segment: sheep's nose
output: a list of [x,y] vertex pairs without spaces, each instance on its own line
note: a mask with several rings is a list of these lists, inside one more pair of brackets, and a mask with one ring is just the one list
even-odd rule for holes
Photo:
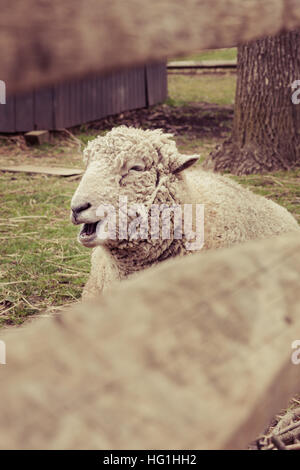
[[77,219],[78,214],[86,210],[91,207],[91,204],[89,203],[85,203],[85,204],[78,206],[73,208],[73,207],[71,208],[72,212],[72,214],[75,220]]

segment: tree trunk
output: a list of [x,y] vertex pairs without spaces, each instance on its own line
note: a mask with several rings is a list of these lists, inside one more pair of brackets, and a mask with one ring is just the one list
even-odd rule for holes
[[238,52],[237,85],[233,128],[231,137],[226,141],[211,154],[206,165],[216,171],[228,170],[236,174],[243,174],[258,173],[283,169],[290,169],[300,164],[300,104],[293,104],[292,99],[293,92],[292,83],[300,78],[300,32],[295,31],[283,33],[274,37],[269,37],[240,46]]

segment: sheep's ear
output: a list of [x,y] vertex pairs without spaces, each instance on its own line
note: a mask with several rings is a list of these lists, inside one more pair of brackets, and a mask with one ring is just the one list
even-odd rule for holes
[[186,169],[193,165],[199,160],[200,156],[201,155],[183,155],[179,154],[176,160],[176,161],[173,162],[171,170],[174,174],[181,172]]

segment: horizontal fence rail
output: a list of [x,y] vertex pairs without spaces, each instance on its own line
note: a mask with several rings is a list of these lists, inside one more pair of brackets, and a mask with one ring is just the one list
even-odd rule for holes
[[168,62],[167,67],[168,70],[174,70],[195,69],[231,69],[235,70],[237,67],[237,60],[219,61],[214,61],[208,60],[206,61],[174,61]]

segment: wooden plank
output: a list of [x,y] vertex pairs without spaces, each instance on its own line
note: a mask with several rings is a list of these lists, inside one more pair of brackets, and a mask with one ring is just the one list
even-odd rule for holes
[[34,130],[35,125],[34,108],[34,92],[25,93],[16,95],[15,100],[16,124],[16,132],[24,132]]
[[166,64],[164,63],[162,64],[157,64],[147,65],[146,68],[147,92],[147,99],[150,106],[163,101],[167,98],[167,85]]
[[126,90],[125,89],[124,76],[122,72],[120,71],[115,74],[115,90],[114,95],[115,99],[114,106],[114,114],[119,114],[123,109],[124,111],[124,102]]
[[133,82],[134,76],[132,70],[130,70],[126,69],[128,70],[123,70],[124,82],[125,87],[126,91],[125,95],[124,106],[122,110],[122,111],[129,110],[130,108],[131,96],[130,91],[131,93],[131,87],[135,86],[134,81]]
[[105,114],[105,116],[109,116],[113,114],[112,102],[111,89],[111,77],[110,75],[106,75],[102,77],[103,83],[103,88],[102,103]]
[[54,121],[55,129],[60,129],[65,128],[70,126],[70,119],[69,106],[70,98],[69,81],[55,85],[54,90]]
[[106,101],[105,95],[106,89],[106,85],[105,78],[103,75],[102,77],[98,77],[96,81],[97,93],[97,98],[95,104],[96,111],[99,118],[100,119],[103,117],[107,116]]
[[[14,91],[56,82],[96,72],[107,72],[123,67],[163,60],[168,57],[178,57],[194,50],[227,47],[287,30],[292,30],[300,27],[300,3],[295,0],[244,0],[184,0],[176,3],[172,0],[162,0],[153,4],[146,0],[112,0],[108,2],[72,0],[52,0],[50,9],[41,0],[16,1],[14,5],[14,14],[10,15],[10,9],[3,7],[1,13],[0,43],[1,77]],[[68,23],[68,33],[66,41],[65,23]]]
[[94,90],[95,90],[92,100],[93,98],[93,118],[90,120],[95,120],[100,119],[106,116],[104,107],[103,106],[103,98],[104,90],[103,77],[101,76],[96,76],[94,79]]
[[83,170],[79,169],[74,169],[58,167],[35,166],[31,165],[15,165],[13,166],[0,166],[0,171],[9,172],[20,172],[41,174],[45,174],[59,176],[68,176],[79,175],[83,173]]
[[147,103],[146,99],[145,66],[141,67],[136,67],[130,70],[128,76],[128,99],[127,108],[128,110],[140,108],[145,107]]
[[92,121],[98,119],[103,116],[97,114],[97,103],[100,99],[99,86],[99,78],[94,76],[82,80],[81,91],[82,95],[81,100],[81,123]]
[[116,91],[117,89],[117,78],[116,74],[112,74],[111,73],[110,78],[109,96],[110,106],[111,106],[109,115],[110,114],[113,115],[118,113],[117,108],[118,110],[117,95]]
[[54,129],[54,115],[53,92],[53,87],[48,87],[46,88],[42,88],[38,90],[35,90],[34,109],[34,129],[46,129],[50,130]]
[[15,132],[16,132],[16,127],[15,104],[15,97],[11,95],[10,95],[6,97],[6,104],[4,105],[0,105],[0,132],[6,133]]
[[76,126],[81,124],[84,122],[82,118],[82,95],[83,79],[79,79],[81,80],[76,80],[72,81],[71,103],[73,104],[73,108],[71,108],[72,118],[72,122],[71,126]]
[[36,131],[31,131],[24,134],[24,137],[27,144],[34,145],[40,145],[46,143],[50,141],[50,135],[48,131],[46,130],[34,130]]
[[219,61],[205,60],[207,61],[171,61],[167,63],[167,68],[171,70],[174,69],[218,69],[216,68],[223,69],[236,69],[237,65],[237,60]]
[[299,339],[300,325],[300,237],[296,234],[239,245],[229,249],[217,250],[165,262],[119,285],[98,300],[95,305],[82,305],[52,320],[40,320],[25,328],[0,336],[6,341],[7,365],[1,366],[0,383],[1,394],[0,413],[1,449],[212,449],[245,448],[269,423],[294,393],[299,392],[300,368],[291,362],[292,341]]

